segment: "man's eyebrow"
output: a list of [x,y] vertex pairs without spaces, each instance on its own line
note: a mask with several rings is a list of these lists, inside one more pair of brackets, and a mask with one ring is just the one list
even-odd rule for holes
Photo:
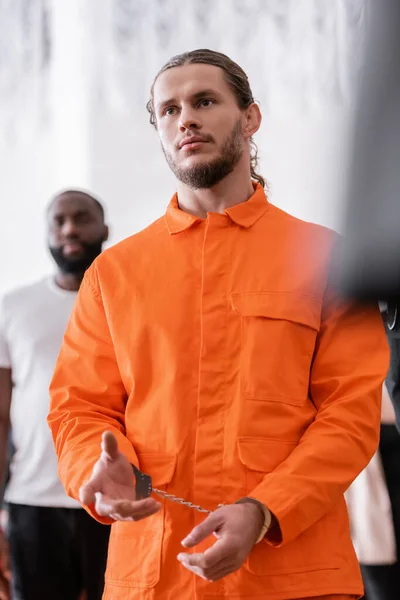
[[156,109],[159,111],[166,107],[167,106],[176,103],[176,99],[174,98],[170,98],[170,99],[163,101],[157,104]]
[[[210,88],[202,90],[201,90],[191,95],[191,99],[196,100],[206,97],[211,96],[219,96],[218,92]],[[167,106],[175,104],[177,99],[172,97],[168,99],[157,104],[157,111],[160,111]]]
[[193,99],[199,99],[204,97],[213,96],[219,96],[219,95],[217,91],[210,88],[208,88],[195,93],[195,94],[192,95]]
[[[74,218],[79,218],[83,217],[90,216],[90,210],[85,208],[80,208],[71,214],[66,216]],[[65,217],[65,213],[61,211],[55,211],[51,217],[52,218],[56,220],[57,219],[61,219]]]

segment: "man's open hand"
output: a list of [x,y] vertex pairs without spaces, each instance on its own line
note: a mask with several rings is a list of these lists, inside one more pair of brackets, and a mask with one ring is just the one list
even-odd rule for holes
[[143,519],[152,515],[160,509],[161,505],[152,498],[147,498],[143,500],[136,500],[135,485],[135,480],[132,467],[125,456],[119,452],[117,440],[111,432],[105,432],[102,438],[101,455],[94,467],[91,478],[80,488],[80,499],[83,504],[88,505],[94,503],[95,509],[99,516],[103,516],[122,521],[135,521]]

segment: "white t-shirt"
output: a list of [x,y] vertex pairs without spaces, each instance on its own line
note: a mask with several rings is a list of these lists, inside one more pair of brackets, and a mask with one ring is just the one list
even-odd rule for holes
[[11,410],[12,437],[15,451],[11,464],[10,480],[5,493],[5,501],[12,503],[38,506],[78,508],[80,504],[67,496],[57,475],[57,460],[47,419],[49,408],[49,386],[68,320],[78,293],[64,290],[57,286],[52,278],[46,278],[36,283],[22,288],[5,295],[0,310],[0,367],[11,368],[13,383]]

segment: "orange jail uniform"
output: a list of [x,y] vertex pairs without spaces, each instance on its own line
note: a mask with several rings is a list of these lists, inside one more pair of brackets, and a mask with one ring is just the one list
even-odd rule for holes
[[[230,503],[249,495],[270,508],[279,525],[280,536],[268,536],[254,547],[241,569],[216,583],[208,582],[185,569],[176,558],[182,547],[180,542],[205,516],[189,508],[164,501],[162,511],[140,522],[116,522],[112,525],[104,600],[284,600],[317,597],[360,597],[364,590],[350,536],[344,491],[367,464],[378,446],[382,384],[389,364],[387,342],[378,308],[349,303],[338,296],[331,278],[336,235],[328,229],[296,219],[271,204],[258,185],[248,201],[202,219],[180,210],[176,194],[163,217],[147,228],[102,253],[85,275],[59,356],[52,383],[49,419],[59,460],[59,474],[69,494],[76,498],[99,456],[101,436],[106,429],[112,431],[128,460],[153,477],[153,486],[214,511],[219,503]],[[99,521],[112,522],[97,516],[92,505],[85,508]],[[212,537],[196,549],[202,551],[215,541]]]

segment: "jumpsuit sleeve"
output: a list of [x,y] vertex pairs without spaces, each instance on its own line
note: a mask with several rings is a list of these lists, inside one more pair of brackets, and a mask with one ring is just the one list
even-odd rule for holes
[[328,513],[344,494],[352,482],[367,465],[376,451],[379,442],[382,388],[389,364],[389,352],[383,323],[378,307],[360,304],[341,298],[333,284],[328,282],[324,296],[320,330],[317,339],[310,376],[310,397],[317,410],[316,417],[288,458],[272,472],[248,495],[263,503],[273,514],[279,527],[273,527],[266,541],[277,546],[294,539]]
[[[120,373],[103,303],[96,270],[95,262],[86,273],[68,324],[50,387],[51,400],[48,421],[52,434],[58,459],[58,470],[60,478],[68,494],[79,501],[79,488],[90,478],[94,465],[99,458],[101,450],[101,440],[103,432],[110,431],[114,434],[118,442],[119,449],[131,463],[138,465],[137,457],[133,447],[125,435],[125,411],[127,395]],[[104,523],[112,523],[111,519],[98,517],[93,505],[83,507],[98,520]]]

